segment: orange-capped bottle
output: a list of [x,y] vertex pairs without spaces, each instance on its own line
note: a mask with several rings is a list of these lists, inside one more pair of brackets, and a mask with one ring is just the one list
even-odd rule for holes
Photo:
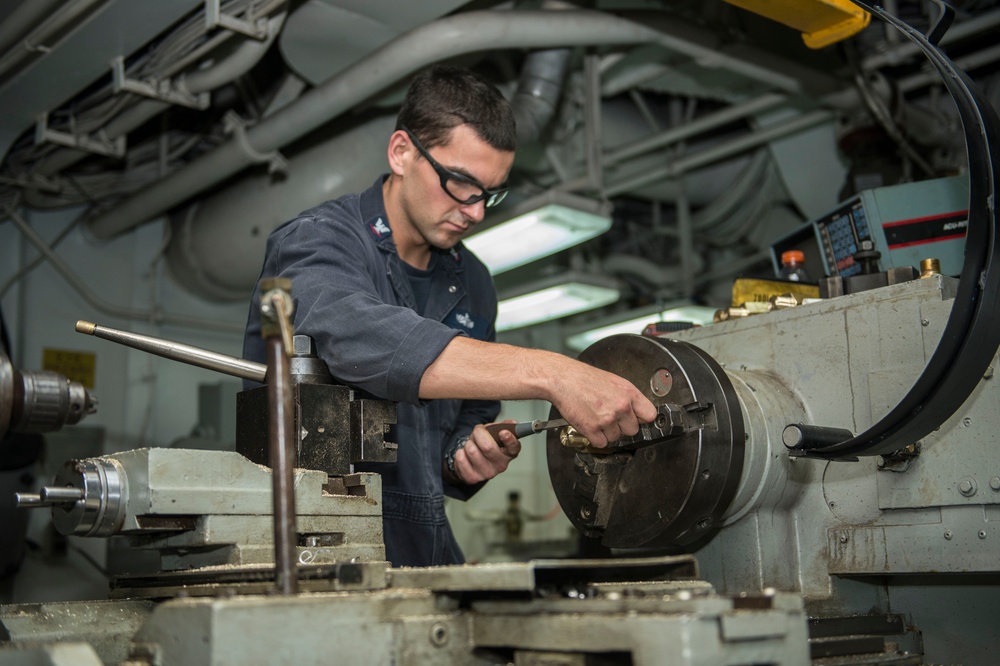
[[805,268],[805,257],[803,252],[799,250],[789,250],[781,253],[781,259],[782,267],[778,274],[780,278],[792,281],[801,282],[809,282],[810,278]]

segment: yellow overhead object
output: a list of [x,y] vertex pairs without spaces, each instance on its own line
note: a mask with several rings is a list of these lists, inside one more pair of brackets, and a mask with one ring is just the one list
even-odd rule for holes
[[819,49],[855,35],[869,25],[871,18],[870,14],[849,0],[725,0],[729,3],[801,31],[804,42],[809,48]]

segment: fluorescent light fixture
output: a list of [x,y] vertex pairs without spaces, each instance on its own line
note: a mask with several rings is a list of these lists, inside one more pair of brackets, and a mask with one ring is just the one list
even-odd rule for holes
[[584,242],[604,233],[611,227],[610,206],[606,203],[559,191],[551,190],[542,195],[530,198],[514,207],[506,220],[485,227],[465,240],[464,244],[484,262],[492,275],[496,275]]
[[685,301],[680,304],[665,308],[661,306],[636,310],[618,314],[614,319],[570,335],[566,340],[566,346],[575,351],[582,351],[599,340],[612,335],[624,333],[640,334],[646,325],[656,322],[689,322],[701,325],[712,324],[716,308],[692,305]]
[[620,296],[619,290],[612,281],[576,273],[572,271],[520,289],[521,294],[502,299],[499,304],[496,328],[498,332],[506,331],[560,318],[616,302]]

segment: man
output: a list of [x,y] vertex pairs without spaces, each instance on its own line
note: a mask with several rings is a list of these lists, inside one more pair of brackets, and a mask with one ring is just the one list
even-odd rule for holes
[[[397,464],[369,466],[383,476],[383,517],[387,557],[394,566],[422,566],[461,563],[464,559],[444,515],[443,495],[467,499],[487,480],[504,471],[521,447],[511,433],[502,433],[499,446],[482,426],[496,419],[501,399],[547,399],[596,446],[605,446],[656,417],[655,408],[629,381],[558,354],[495,344],[496,293],[486,267],[460,243],[462,238],[506,193],[506,181],[514,159],[515,131],[512,109],[496,88],[468,70],[436,65],[419,73],[411,84],[388,144],[389,173],[364,192],[320,204],[271,233],[261,277],[291,277],[295,332],[313,337],[318,351],[337,380],[398,404],[395,440],[399,444]],[[254,291],[244,345],[246,359],[264,359],[259,317],[259,293]]]

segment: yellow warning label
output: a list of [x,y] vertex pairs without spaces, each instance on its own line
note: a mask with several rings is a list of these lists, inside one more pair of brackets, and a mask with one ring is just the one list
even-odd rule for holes
[[732,295],[732,306],[741,306],[747,303],[767,303],[771,297],[790,293],[806,298],[820,298],[819,287],[814,284],[795,282],[784,280],[771,280],[748,278],[740,278],[734,281]]
[[61,373],[71,380],[79,382],[86,388],[93,389],[95,384],[96,353],[84,352],[43,348],[43,370]]

